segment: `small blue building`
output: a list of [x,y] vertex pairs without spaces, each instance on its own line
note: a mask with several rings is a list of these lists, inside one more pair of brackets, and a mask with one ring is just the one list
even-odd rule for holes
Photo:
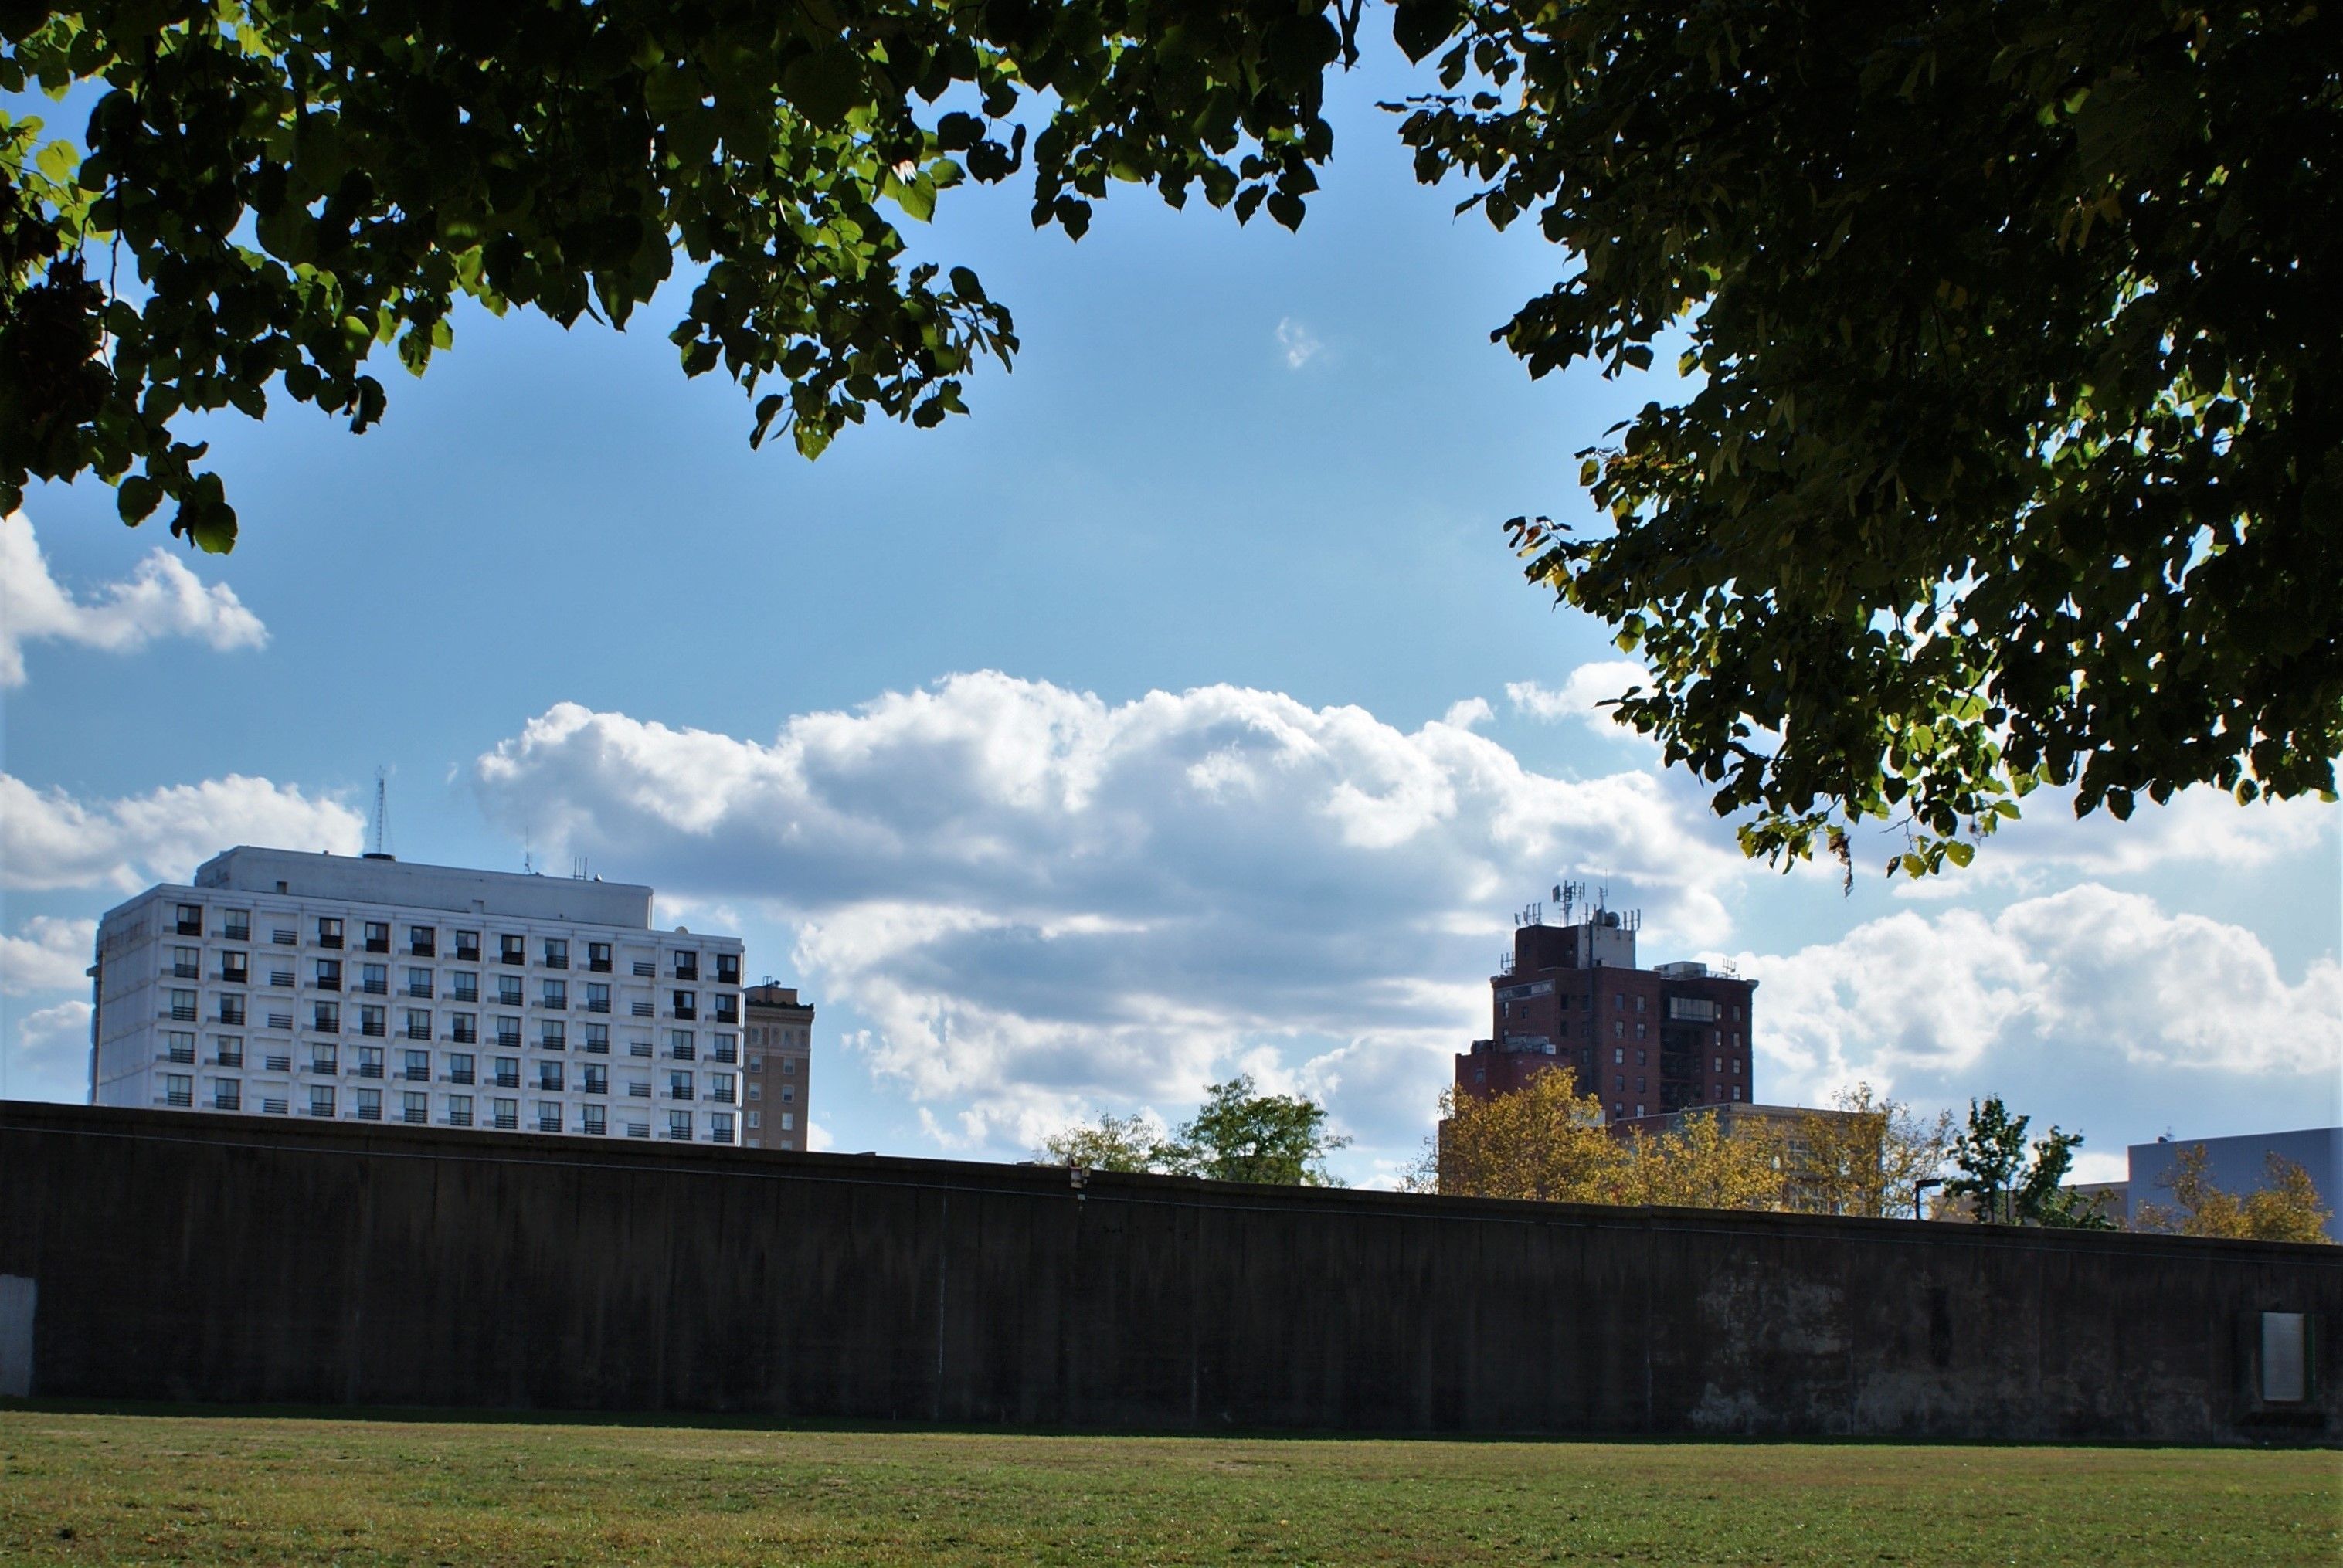
[[2214,1186],[2241,1196],[2268,1186],[2268,1159],[2273,1152],[2305,1168],[2331,1214],[2327,1227],[2329,1240],[2343,1240],[2343,1222],[2334,1212],[2343,1209],[2343,1126],[2217,1138],[2172,1138],[2128,1146],[2128,1177],[2124,1209],[2127,1222],[2136,1223],[2145,1205],[2173,1206],[2170,1185],[2182,1150],[2200,1146],[2206,1151],[2205,1174]]

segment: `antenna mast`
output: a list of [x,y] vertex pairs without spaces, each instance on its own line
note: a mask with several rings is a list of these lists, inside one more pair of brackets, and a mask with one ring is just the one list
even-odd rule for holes
[[387,769],[377,766],[376,797],[370,831],[369,859],[391,859],[387,799]]

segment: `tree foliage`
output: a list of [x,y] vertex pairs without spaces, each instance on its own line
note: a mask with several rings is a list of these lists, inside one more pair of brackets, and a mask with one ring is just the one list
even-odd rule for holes
[[1744,1123],[1727,1135],[1713,1112],[1688,1115],[1671,1131],[1615,1136],[1606,1127],[1599,1097],[1578,1093],[1574,1070],[1555,1066],[1510,1093],[1481,1097],[1443,1091],[1437,1140],[1405,1181],[1411,1189],[1449,1195],[1604,1204],[1763,1210],[1781,1208],[1785,1191],[1783,1141],[1770,1126]]
[[1242,1074],[1211,1086],[1194,1118],[1163,1139],[1141,1118],[1102,1115],[1097,1123],[1071,1126],[1044,1139],[1040,1153],[1047,1162],[1096,1170],[1192,1175],[1211,1180],[1286,1185],[1341,1185],[1325,1167],[1325,1156],[1348,1145],[1350,1138],[1331,1132],[1326,1109],[1304,1097],[1259,1093],[1252,1077]]
[[1529,518],[1511,524],[1533,578],[1614,624],[1654,675],[1617,712],[1713,784],[1719,812],[1750,810],[1744,847],[1769,858],[1810,856],[1819,837],[1845,859],[1854,826],[1901,815],[1911,837],[1888,864],[1916,875],[1958,862],[2038,784],[2074,785],[2078,813],[2212,780],[2244,798],[2331,791],[2343,737],[2343,403],[2330,345],[2342,336],[2343,29],[2335,8],[2177,0],[2056,0],[2016,10],[1984,0],[1899,0],[1862,7],[1733,0],[1473,4],[1439,67],[1450,92],[1416,100],[1403,127],[1423,178],[1458,175],[1499,227],[1530,213],[1573,266],[1498,334],[1536,376],[1584,360],[1616,375],[1681,342],[1682,401],[1651,404],[1585,460],[1585,478],[1614,527],[1591,538]]
[[1323,77],[1354,15],[1268,0],[1085,0],[933,5],[918,0],[553,0],[528,5],[418,0],[104,0],[57,8],[0,3],[0,93],[81,91],[95,100],[78,137],[52,137],[38,119],[0,112],[0,513],[15,508],[28,480],[92,474],[116,485],[126,522],[176,502],[172,529],[215,551],[233,544],[236,518],[200,446],[177,434],[189,415],[231,407],[258,418],[274,392],[345,417],[359,431],[383,417],[387,393],[370,367],[379,347],[416,374],[449,344],[458,300],[625,324],[684,257],[704,271],[672,336],[687,375],[721,368],[757,397],[753,441],[781,428],[809,456],[871,409],[925,426],[962,409],[962,376],[982,357],[1008,363],[1017,346],[1010,316],[968,269],[909,261],[899,222],[928,220],[942,190],[1031,170],[1034,219],[1080,235],[1111,179],[1149,180],[1175,206],[1190,195],[1295,225],[1332,136],[1320,112]]
[[1791,1131],[1788,1161],[1793,1179],[1793,1200],[1798,1206],[1827,1213],[1873,1217],[1902,1217],[1915,1215],[1922,1181],[1935,1179],[1949,1154],[1954,1135],[1951,1112],[1940,1112],[1933,1121],[1920,1117],[1908,1104],[1885,1097],[1865,1081],[1834,1095],[1834,1114],[1808,1111],[1797,1117]]
[[1095,1124],[1073,1124],[1044,1138],[1039,1151],[1042,1162],[1088,1170],[1144,1173],[1157,1169],[1160,1142],[1151,1126],[1141,1117],[1120,1118],[1103,1113]]
[[2271,1151],[2266,1158],[2267,1184],[2243,1197],[2215,1186],[2207,1174],[2207,1151],[2201,1143],[2177,1151],[2175,1169],[2158,1181],[2173,1190],[2173,1205],[2143,1204],[2137,1228],[2192,1236],[2318,1243],[2332,1241],[2328,1227],[2332,1215],[2305,1167]]
[[1996,1095],[1971,1104],[1966,1126],[1953,1141],[1950,1158],[1960,1174],[1946,1183],[1948,1196],[1967,1200],[1975,1219],[1983,1223],[2032,1224],[2062,1228],[2112,1229],[2112,1221],[2063,1184],[2083,1135],[2064,1132],[2055,1126],[2029,1147],[2026,1136],[2031,1118],[2011,1115]]

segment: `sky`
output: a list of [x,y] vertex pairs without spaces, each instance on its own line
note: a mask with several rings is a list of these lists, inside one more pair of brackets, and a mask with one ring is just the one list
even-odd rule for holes
[[1895,839],[1873,835],[1858,879],[1747,863],[1696,786],[1594,709],[1634,680],[1602,627],[1523,583],[1501,524],[1523,513],[1591,523],[1577,454],[1673,381],[1571,372],[1535,382],[1488,337],[1565,261],[1526,226],[1502,236],[1413,180],[1380,99],[1410,87],[1388,49],[1335,89],[1336,155],[1301,234],[1118,190],[1081,242],[1031,230],[1017,188],[947,192],[919,250],[974,267],[1017,315],[1018,366],[972,377],[964,419],[851,429],[818,462],[748,447],[749,401],[719,377],[686,381],[665,338],[686,292],[675,284],[624,333],[470,313],[424,379],[387,367],[389,417],[362,438],[305,407],[204,426],[243,528],[232,556],[193,556],[157,523],[124,529],[102,485],[39,487],[0,528],[0,1097],[74,1100],[85,1092],[90,935],[104,910],[236,842],[357,852],[381,769],[401,859],[651,883],[660,922],[740,934],[750,975],[798,985],[815,1007],[817,1147],[1021,1159],[1051,1129],[1106,1111],[1178,1122],[1228,1074],[1322,1099],[1350,1142],[1333,1167],[1353,1183],[1387,1183],[1421,1151],[1454,1053],[1488,1028],[1488,980],[1522,906],[1571,879],[1644,912],[1643,961],[1728,960],[1756,980],[1756,1097],[1811,1105],[1861,1080],[1929,1111],[1998,1092],[2017,1111],[2085,1134],[2079,1173],[2119,1178],[2125,1143],[2343,1122],[2343,808],[2312,801],[2247,808],[2199,790],[2117,825],[2041,797],[1965,871],[1923,885],[1877,876]]

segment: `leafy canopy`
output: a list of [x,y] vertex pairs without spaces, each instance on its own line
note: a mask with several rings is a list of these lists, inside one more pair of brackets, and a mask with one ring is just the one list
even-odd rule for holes
[[1340,1185],[1324,1166],[1325,1156],[1348,1145],[1351,1139],[1330,1132],[1325,1108],[1304,1097],[1259,1093],[1252,1077],[1243,1074],[1207,1087],[1207,1097],[1192,1120],[1165,1138],[1157,1138],[1145,1120],[1102,1115],[1097,1123],[1070,1126],[1043,1139],[1041,1154],[1047,1162],[1095,1170],[1192,1175],[1212,1180],[1287,1185]]
[[[2244,0],[1395,0],[1393,33],[1442,88],[1394,106],[1420,179],[1465,181],[1464,202],[1501,227],[1527,216],[1560,248],[1562,277],[1495,334],[1537,377],[1584,361],[1616,376],[1676,354],[1681,385],[1583,455],[1608,526],[1584,537],[1541,518],[1510,525],[1532,579],[1608,622],[1653,674],[1617,710],[1711,785],[1750,853],[1788,862],[1825,849],[1851,867],[1855,829],[1902,822],[1890,868],[1917,876],[1957,863],[2043,783],[2117,815],[2201,781],[2251,798],[2331,794],[2343,729],[2343,9]],[[126,521],[175,501],[174,529],[215,550],[233,542],[236,516],[177,421],[283,394],[369,425],[385,408],[375,348],[417,372],[447,344],[457,299],[624,323],[683,256],[706,270],[673,337],[689,375],[722,368],[757,397],[754,437],[782,428],[809,455],[870,410],[927,425],[962,409],[962,376],[1017,350],[1011,318],[966,268],[910,264],[900,231],[956,183],[1031,173],[1034,219],[1078,235],[1117,179],[1298,225],[1333,135],[1321,110],[1325,71],[1352,58],[1363,0],[553,0],[517,6],[425,0],[116,0],[59,10],[0,0],[0,88],[97,93],[78,143],[0,115],[0,508],[34,476],[117,482]]]
[[96,94],[80,139],[51,138],[40,120],[0,110],[0,512],[15,508],[28,480],[92,474],[116,485],[127,523],[174,501],[173,530],[214,551],[233,545],[236,518],[200,446],[173,434],[188,414],[233,407],[258,418],[275,392],[343,416],[359,431],[382,417],[387,394],[368,366],[380,347],[416,374],[448,345],[458,300],[624,324],[684,257],[706,270],[672,336],[689,376],[721,368],[757,397],[753,441],[781,428],[809,456],[871,409],[925,427],[962,410],[962,376],[982,357],[1009,362],[1017,347],[1010,316],[968,269],[908,261],[899,222],[929,219],[941,190],[1031,170],[1034,218],[1080,235],[1111,179],[1148,179],[1176,206],[1189,195],[1294,225],[1332,137],[1320,113],[1323,72],[1344,48],[1339,15],[1277,0],[931,3],[928,0],[551,0],[519,5],[444,0],[107,0],[57,8],[0,2],[0,93]]
[[1901,815],[1910,837],[1889,866],[1916,875],[1958,862],[2036,785],[2073,785],[2079,813],[2210,780],[2247,799],[2331,791],[2343,737],[2343,390],[2332,346],[2343,338],[2343,10],[2242,0],[1890,0],[1861,6],[1735,0],[1491,0],[1468,5],[1439,65],[1447,93],[1415,99],[1403,128],[1421,177],[1471,181],[1467,202],[1501,227],[1527,215],[1569,256],[1567,274],[1497,335],[1537,376],[1584,360],[1614,375],[1679,349],[1680,400],[1652,403],[1585,457],[1584,478],[1613,525],[1590,538],[1525,518],[1510,524],[1533,578],[1612,624],[1654,674],[1617,711],[1713,784],[1719,812],[1750,811],[1744,847],[1774,859],[1810,856],[1819,838],[1845,862],[1853,827]]
[[1968,1199],[1975,1219],[1985,1223],[2034,1224],[2058,1228],[2112,1229],[2112,1221],[2062,1184],[2071,1166],[2073,1151],[2084,1142],[2082,1135],[2063,1132],[2055,1125],[2028,1149],[2026,1135],[2031,1118],[2013,1115],[1996,1096],[1972,1101],[1966,1126],[1952,1141],[1951,1159],[1959,1174],[1945,1183],[1948,1196]]
[[2143,1203],[2137,1222],[2139,1229],[2193,1236],[2318,1243],[2332,1242],[2328,1227],[2333,1215],[2304,1166],[2273,1152],[2265,1157],[2266,1185],[2242,1196],[2217,1186],[2207,1173],[2208,1151],[2201,1142],[2177,1151],[2174,1170],[2158,1181],[2172,1190],[2173,1204]]

